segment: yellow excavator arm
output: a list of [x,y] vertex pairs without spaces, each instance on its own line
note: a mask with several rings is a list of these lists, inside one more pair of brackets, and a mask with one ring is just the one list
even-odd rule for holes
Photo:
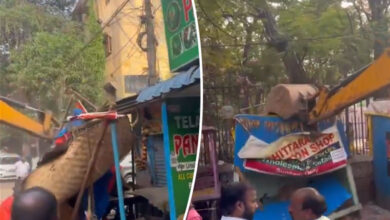
[[42,122],[32,119],[24,114],[18,111],[9,105],[5,100],[0,99],[0,122],[21,130],[25,131],[35,136],[47,139],[53,139],[52,120],[53,122],[52,114],[49,112],[41,112],[44,116]]
[[335,115],[345,108],[368,97],[374,93],[389,85],[390,85],[390,48],[388,48],[379,58],[369,65],[343,82],[338,86],[330,91],[325,88],[321,88],[318,94],[316,103],[309,113],[309,124],[313,124],[319,121]]

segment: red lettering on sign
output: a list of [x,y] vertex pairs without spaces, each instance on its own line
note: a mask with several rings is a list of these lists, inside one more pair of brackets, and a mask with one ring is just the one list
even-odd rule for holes
[[187,22],[189,21],[189,12],[192,7],[192,1],[190,0],[182,0],[184,11],[186,23]]
[[[294,151],[298,150],[302,145],[298,146],[300,145],[296,142],[295,143],[294,141],[293,146]],[[299,139],[298,143],[300,141]]]
[[180,150],[181,150],[184,157],[186,157],[189,155],[194,155],[197,153],[198,135],[183,135],[185,136],[178,135],[174,135],[174,146],[175,154],[178,155],[179,155]]
[[314,154],[315,153],[318,151],[316,144],[311,144],[310,147]]
[[324,145],[329,145],[330,141],[328,137],[325,137],[323,141]]
[[307,148],[303,148],[301,151],[302,156],[305,157],[309,157],[309,153]]
[[183,138],[183,154],[185,158],[188,154],[192,154],[191,153],[190,139],[189,135],[185,135]]
[[174,144],[175,154],[178,155],[179,155],[179,151],[181,147],[182,143],[182,140],[180,135],[174,135]]
[[316,145],[320,148],[324,147],[323,146],[322,140],[318,140],[316,143]]

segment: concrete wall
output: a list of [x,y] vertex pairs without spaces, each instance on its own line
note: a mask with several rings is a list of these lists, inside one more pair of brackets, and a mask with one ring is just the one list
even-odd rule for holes
[[[137,44],[137,38],[140,32],[145,31],[145,27],[141,25],[140,17],[144,11],[143,6],[143,0],[132,0],[118,13],[109,25],[105,27],[103,32],[107,34],[111,37],[112,54],[106,57],[106,81],[111,83],[116,89],[116,98],[119,99],[136,94],[126,92],[126,87],[129,88],[133,86],[125,86],[125,76],[134,75],[146,75],[148,72],[147,58],[146,53],[141,50]],[[168,54],[165,39],[165,34],[162,11],[161,4],[161,0],[151,0],[155,17],[154,18],[155,34],[158,42],[157,51],[157,72],[160,79],[164,80],[171,77],[169,66]],[[97,16],[104,26],[126,0],[100,0],[95,2],[96,6]]]
[[360,203],[365,204],[366,204],[370,201],[374,201],[375,199],[375,186],[374,181],[373,168],[372,157],[368,156],[355,156],[351,160],[352,169]]

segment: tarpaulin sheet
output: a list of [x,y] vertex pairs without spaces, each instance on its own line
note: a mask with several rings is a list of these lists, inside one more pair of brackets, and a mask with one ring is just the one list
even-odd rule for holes
[[163,81],[152,86],[148,87],[144,89],[139,93],[137,99],[135,100],[139,103],[140,103],[152,100],[152,99],[157,98],[164,94],[166,94],[172,91],[173,90],[183,88],[186,86],[193,84],[198,81],[200,80],[200,70],[198,66],[192,66],[192,67],[185,71],[177,73],[178,74],[169,79],[165,81]]
[[[325,198],[328,208],[325,214],[326,216],[337,210],[342,204],[352,197],[350,193],[345,189],[339,181],[335,178],[327,176],[326,178],[316,178],[309,186],[317,189]],[[259,210],[255,213],[254,220],[274,219],[277,220],[292,220],[288,211],[289,202],[277,202],[264,205],[264,210],[261,211]]]

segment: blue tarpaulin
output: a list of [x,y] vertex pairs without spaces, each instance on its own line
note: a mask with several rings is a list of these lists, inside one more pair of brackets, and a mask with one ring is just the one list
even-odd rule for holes
[[[339,181],[335,178],[327,176],[326,178],[319,178],[314,180],[309,186],[317,189],[325,198],[328,207],[327,211],[324,215],[328,215],[336,210],[346,201],[352,197],[350,193],[345,189]],[[270,203],[264,206],[264,211],[258,211],[255,213],[254,220],[272,219],[279,220],[291,220],[288,210],[289,202],[281,202]]]

